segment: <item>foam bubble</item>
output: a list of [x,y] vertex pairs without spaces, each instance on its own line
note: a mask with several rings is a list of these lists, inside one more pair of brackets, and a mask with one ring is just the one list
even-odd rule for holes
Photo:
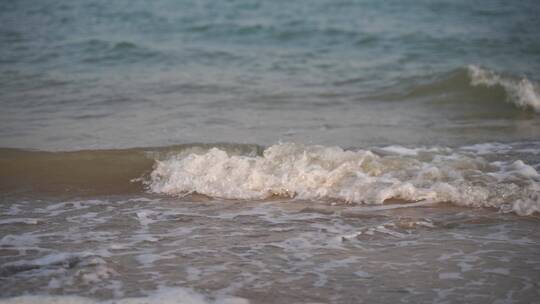
[[353,203],[381,204],[390,199],[399,199],[409,201],[428,200],[434,202],[450,202],[464,206],[505,208],[509,205],[517,214],[530,214],[540,207],[538,184],[540,177],[533,167],[520,160],[509,162],[490,162],[477,155],[448,149],[427,149],[420,155],[405,153],[380,156],[368,150],[347,151],[338,147],[308,146],[286,143],[272,146],[266,149],[262,156],[236,156],[216,148],[202,154],[193,154],[183,157],[173,157],[167,160],[157,162],[148,184],[151,191],[173,195],[181,195],[194,192],[211,196],[233,199],[265,199],[274,196],[280,196],[314,200],[340,200]]

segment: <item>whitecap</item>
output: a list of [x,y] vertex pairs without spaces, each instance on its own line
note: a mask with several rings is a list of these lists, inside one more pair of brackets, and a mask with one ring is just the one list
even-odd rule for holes
[[157,162],[148,182],[149,189],[154,192],[172,195],[181,195],[194,192],[210,196],[232,199],[266,199],[276,196],[313,200],[340,200],[351,203],[380,205],[389,200],[396,199],[411,202],[426,200],[432,202],[449,202],[463,206],[505,208],[509,205],[517,214],[531,214],[539,209],[540,203],[538,199],[540,176],[534,167],[520,160],[502,162],[498,161],[491,162],[475,154],[446,149],[440,153],[434,152],[428,157],[415,156],[410,153],[406,155],[378,155],[368,150],[347,151],[337,147],[311,146],[289,143],[284,143],[271,146],[265,150],[262,156],[246,156],[230,155],[225,151],[214,148],[205,153],[172,158]]
[[537,84],[524,77],[519,80],[504,77],[494,72],[475,65],[469,65],[467,68],[469,76],[471,80],[471,85],[476,86],[485,86],[490,87],[497,86],[501,86],[504,90],[507,96],[507,100],[512,103],[521,108],[532,108],[535,112],[540,113],[540,96],[538,86]]

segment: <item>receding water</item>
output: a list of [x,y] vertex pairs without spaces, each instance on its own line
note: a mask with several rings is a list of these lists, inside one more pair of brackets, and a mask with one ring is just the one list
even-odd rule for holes
[[[490,211],[440,206],[436,208],[411,208],[376,211],[350,210],[351,206],[329,205],[321,202],[281,201],[253,202],[235,202],[194,197],[178,198],[130,197],[58,202],[30,201],[7,205],[2,212],[9,210],[13,217],[11,223],[0,222],[7,235],[2,238],[3,256],[1,293],[7,296],[18,295],[23,291],[33,294],[51,293],[51,300],[62,301],[56,295],[69,294],[100,299],[140,297],[162,286],[178,287],[210,294],[219,301],[234,296],[260,303],[309,302],[365,303],[380,302],[463,302],[488,303],[500,299],[519,302],[538,297],[539,250],[538,219],[519,219],[512,215],[498,215]],[[36,299],[28,296],[20,301]],[[172,295],[162,291],[164,298]]]

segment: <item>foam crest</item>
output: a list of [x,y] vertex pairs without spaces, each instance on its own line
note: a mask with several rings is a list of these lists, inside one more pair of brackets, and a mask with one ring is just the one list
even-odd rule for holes
[[458,205],[509,209],[520,214],[530,214],[538,211],[539,175],[535,168],[521,161],[507,162],[490,162],[474,154],[446,149],[425,149],[420,153],[408,153],[379,155],[368,150],[347,151],[338,147],[308,146],[290,143],[274,145],[266,149],[262,156],[246,156],[230,155],[220,149],[214,148],[205,153],[172,158],[157,162],[148,182],[150,190],[157,193],[180,195],[194,192],[210,196],[232,199],[265,199],[276,196],[315,200],[339,200],[353,203],[370,204],[381,204],[390,199],[410,201],[429,200],[435,202],[451,202]]
[[526,78],[523,78],[519,80],[503,77],[492,71],[481,68],[475,65],[469,65],[467,68],[469,76],[471,79],[471,85],[476,86],[488,86],[486,87],[501,86],[505,91],[507,96],[507,100],[521,108],[532,108],[535,112],[540,113],[540,96],[537,85]]

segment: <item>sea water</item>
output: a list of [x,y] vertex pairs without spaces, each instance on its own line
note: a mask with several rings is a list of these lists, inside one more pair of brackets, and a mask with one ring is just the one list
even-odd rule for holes
[[3,1],[0,7],[0,302],[13,303],[432,303],[533,303],[540,297],[540,49],[540,5],[535,1],[257,1]]

